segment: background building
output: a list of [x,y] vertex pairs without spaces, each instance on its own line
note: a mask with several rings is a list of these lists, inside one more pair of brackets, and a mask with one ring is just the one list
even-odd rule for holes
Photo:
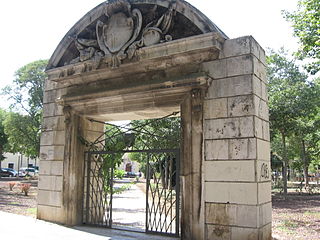
[[11,153],[5,153],[4,156],[6,157],[1,163],[1,167],[4,168],[11,168],[17,171],[21,168],[24,167],[30,167],[37,166],[38,162],[37,163],[37,159],[32,159],[22,155],[18,153],[15,154]]

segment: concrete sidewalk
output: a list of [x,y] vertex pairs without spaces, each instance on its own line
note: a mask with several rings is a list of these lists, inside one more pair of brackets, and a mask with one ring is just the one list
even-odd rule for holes
[[[121,228],[119,229],[125,228],[134,230],[139,231],[144,231],[146,223],[145,224],[146,218],[146,195],[136,184],[132,184],[127,191],[126,190],[119,194],[114,194],[112,202],[112,226],[116,228]],[[118,180],[114,182],[114,186],[119,188],[133,181],[129,180],[123,179],[125,180]],[[130,202],[130,204],[127,203]]]
[[35,218],[12,214],[0,211],[0,235],[3,240],[19,240],[23,239],[28,240],[99,240],[137,240],[135,239],[144,240],[176,240],[177,238],[164,237],[131,232],[126,231],[122,231],[100,228],[82,227],[82,226],[71,228],[35,219]]

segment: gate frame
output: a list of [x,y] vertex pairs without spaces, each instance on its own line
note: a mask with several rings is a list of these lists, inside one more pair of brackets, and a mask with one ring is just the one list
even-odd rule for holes
[[[86,194],[84,191],[83,200],[86,198],[86,202],[83,201],[83,212],[86,212],[85,217],[88,223],[89,211],[89,200],[90,196],[89,192],[90,184],[90,168],[88,167],[91,163],[92,155],[112,155],[118,153],[148,153],[147,162],[147,167],[146,171],[147,175],[146,182],[146,203],[145,210],[146,212],[145,233],[150,234],[178,237],[180,236],[180,174],[181,176],[180,167],[181,154],[180,153],[181,149],[149,149],[147,150],[133,150],[111,151],[85,151],[85,158],[84,171],[87,170],[87,177],[84,173],[83,182],[87,181],[86,186],[84,183],[83,186],[87,188]],[[148,198],[149,196],[150,176],[149,175],[149,161],[150,155],[155,153],[174,153],[176,158],[176,187],[175,218],[175,233],[169,233],[153,231],[149,231],[148,219],[149,211],[149,207],[150,203]],[[114,228],[113,223],[112,215],[113,209],[112,205],[113,201],[113,190],[114,170],[114,166],[111,169],[111,174],[110,187],[111,191],[110,196],[110,201],[109,208],[110,206],[109,217],[110,215],[109,223],[106,223],[106,228],[118,230],[124,230],[124,229]],[[103,227],[95,224],[89,224],[84,222],[84,215],[83,217],[83,224],[91,226],[96,226]],[[126,231],[136,232],[135,230],[125,229]]]

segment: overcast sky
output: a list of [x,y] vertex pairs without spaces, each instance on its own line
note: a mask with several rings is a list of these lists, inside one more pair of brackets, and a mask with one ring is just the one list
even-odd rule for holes
[[[26,1],[20,0],[15,0],[5,1],[0,1],[0,27],[1,31],[0,40],[0,88],[1,88],[11,83],[14,77],[14,72],[27,63],[40,59],[49,59],[51,55],[60,41],[70,28],[83,16],[89,11],[103,1],[99,0],[30,0]],[[292,36],[292,30],[289,23],[284,20],[281,14],[281,10],[287,10],[291,11],[296,9],[297,0],[196,0],[187,0],[206,15],[223,31],[231,38],[234,38],[247,35],[252,35],[260,44],[264,49],[268,47],[277,49],[283,46],[288,49],[294,51],[297,47],[296,41]],[[0,107],[6,107],[5,99],[1,98],[0,103]]]

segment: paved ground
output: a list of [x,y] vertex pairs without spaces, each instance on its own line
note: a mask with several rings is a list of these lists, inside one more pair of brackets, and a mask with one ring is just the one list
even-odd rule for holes
[[50,223],[25,216],[17,215],[0,211],[0,231],[1,239],[20,240],[20,239],[31,240],[75,240],[132,240],[176,240],[176,238],[164,237],[149,235],[138,233],[123,231],[85,227],[81,227],[69,228],[55,224]]
[[[115,194],[113,197],[113,211],[112,209],[113,227],[115,228],[123,228],[135,230],[140,231],[145,231],[146,209],[146,195],[136,184],[132,184],[129,189],[119,194]],[[120,187],[131,182],[131,179],[125,179],[123,180],[117,180],[113,187]]]

